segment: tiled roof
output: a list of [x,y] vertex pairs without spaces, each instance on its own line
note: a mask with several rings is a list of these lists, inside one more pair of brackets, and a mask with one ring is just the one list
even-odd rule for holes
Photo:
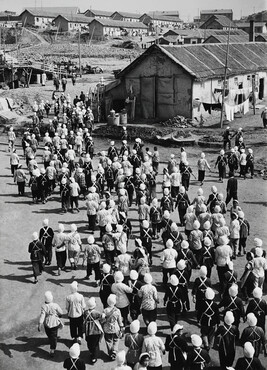
[[140,22],[121,21],[112,19],[100,19],[94,18],[91,23],[94,22],[98,22],[104,26],[109,27],[131,28],[134,28],[147,29],[147,27],[144,23]]

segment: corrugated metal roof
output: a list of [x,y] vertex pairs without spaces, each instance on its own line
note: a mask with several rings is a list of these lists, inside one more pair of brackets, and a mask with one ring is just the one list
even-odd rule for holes
[[[228,30],[207,29],[201,29],[197,28],[199,29],[185,29],[171,30],[170,34],[171,33],[173,34],[175,33],[184,37],[185,38],[198,38],[205,39],[213,35],[228,35]],[[236,29],[237,30],[230,30],[230,35],[248,35],[245,31]],[[169,31],[168,31],[163,35],[164,37],[168,35],[166,35]]]
[[[153,45],[121,72],[120,76],[126,75],[128,71],[131,70],[151,53],[155,49],[160,51],[166,55],[175,63],[179,65],[197,80],[203,80],[211,78],[221,78],[224,74],[227,44],[196,44],[198,45],[174,46]],[[251,42],[239,43],[229,44],[228,71],[228,75],[237,75],[254,72],[262,70],[267,70],[267,43]]]
[[123,12],[125,11],[120,12],[122,11],[115,11],[117,12],[113,12],[113,14],[117,13],[126,18],[133,18],[138,19],[144,14],[137,13]]
[[77,8],[79,7],[28,7],[24,9],[24,11],[26,10],[35,16],[41,16],[54,17],[61,14],[67,15],[65,14],[77,14],[79,9]]
[[140,22],[121,21],[112,19],[102,19],[94,18],[92,22],[98,22],[104,26],[109,27],[131,28],[134,28],[147,29],[147,27],[144,23]]
[[[231,35],[230,33],[229,42],[232,43],[237,43],[248,42],[249,40],[249,36],[248,34],[244,35]],[[213,34],[206,39],[205,38],[204,43],[209,43],[212,38],[213,38],[219,43],[227,43],[228,41],[228,36],[227,34],[223,35],[219,35]]]
[[[236,24],[238,28],[243,27],[241,28],[250,27],[250,22],[237,22]],[[267,23],[265,22],[254,22],[254,26],[256,27],[260,27],[265,25]]]
[[233,11],[232,9],[213,9],[209,10],[202,10],[201,9],[200,14],[210,14],[225,13],[225,14],[228,13],[230,14],[234,12]]
[[110,17],[114,12],[114,11],[98,10],[92,9],[88,9],[83,13],[85,14],[90,11],[97,16],[105,16]]
[[67,21],[72,22],[85,23],[89,24],[95,18],[91,17],[88,17],[84,15],[80,14],[74,15],[58,15],[55,19],[59,18],[57,17],[62,17],[66,19]]

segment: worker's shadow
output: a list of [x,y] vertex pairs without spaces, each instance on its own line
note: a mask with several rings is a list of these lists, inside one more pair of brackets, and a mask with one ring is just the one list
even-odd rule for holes
[[[13,358],[13,352],[20,352],[27,353],[32,352],[31,357],[35,358],[39,358],[49,360],[55,362],[63,362],[66,357],[68,356],[69,340],[62,338],[58,339],[58,343],[62,343],[66,345],[66,351],[57,350],[55,355],[52,359],[49,355],[49,343],[47,337],[32,337],[23,336],[15,338],[16,342],[22,342],[20,343],[12,344],[0,343],[0,349],[4,355],[10,357],[8,358]],[[45,346],[45,349],[41,348],[41,347]]]

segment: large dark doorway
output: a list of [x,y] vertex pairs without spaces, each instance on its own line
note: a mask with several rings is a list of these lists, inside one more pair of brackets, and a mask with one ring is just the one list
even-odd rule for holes
[[264,96],[264,78],[260,78],[262,79],[259,79],[259,99],[262,100]]

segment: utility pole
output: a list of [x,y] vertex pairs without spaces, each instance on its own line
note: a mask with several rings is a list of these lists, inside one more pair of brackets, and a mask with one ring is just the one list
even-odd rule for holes
[[225,96],[226,84],[227,73],[228,65],[229,47],[230,36],[231,22],[230,20],[229,25],[228,36],[227,45],[226,58],[225,62],[224,79],[223,84],[222,101],[221,111],[220,122],[220,126],[222,129],[223,125],[224,107]]
[[78,35],[78,44],[79,60],[79,69],[80,77],[82,76],[81,63],[81,53],[80,38],[80,30],[79,28]]

